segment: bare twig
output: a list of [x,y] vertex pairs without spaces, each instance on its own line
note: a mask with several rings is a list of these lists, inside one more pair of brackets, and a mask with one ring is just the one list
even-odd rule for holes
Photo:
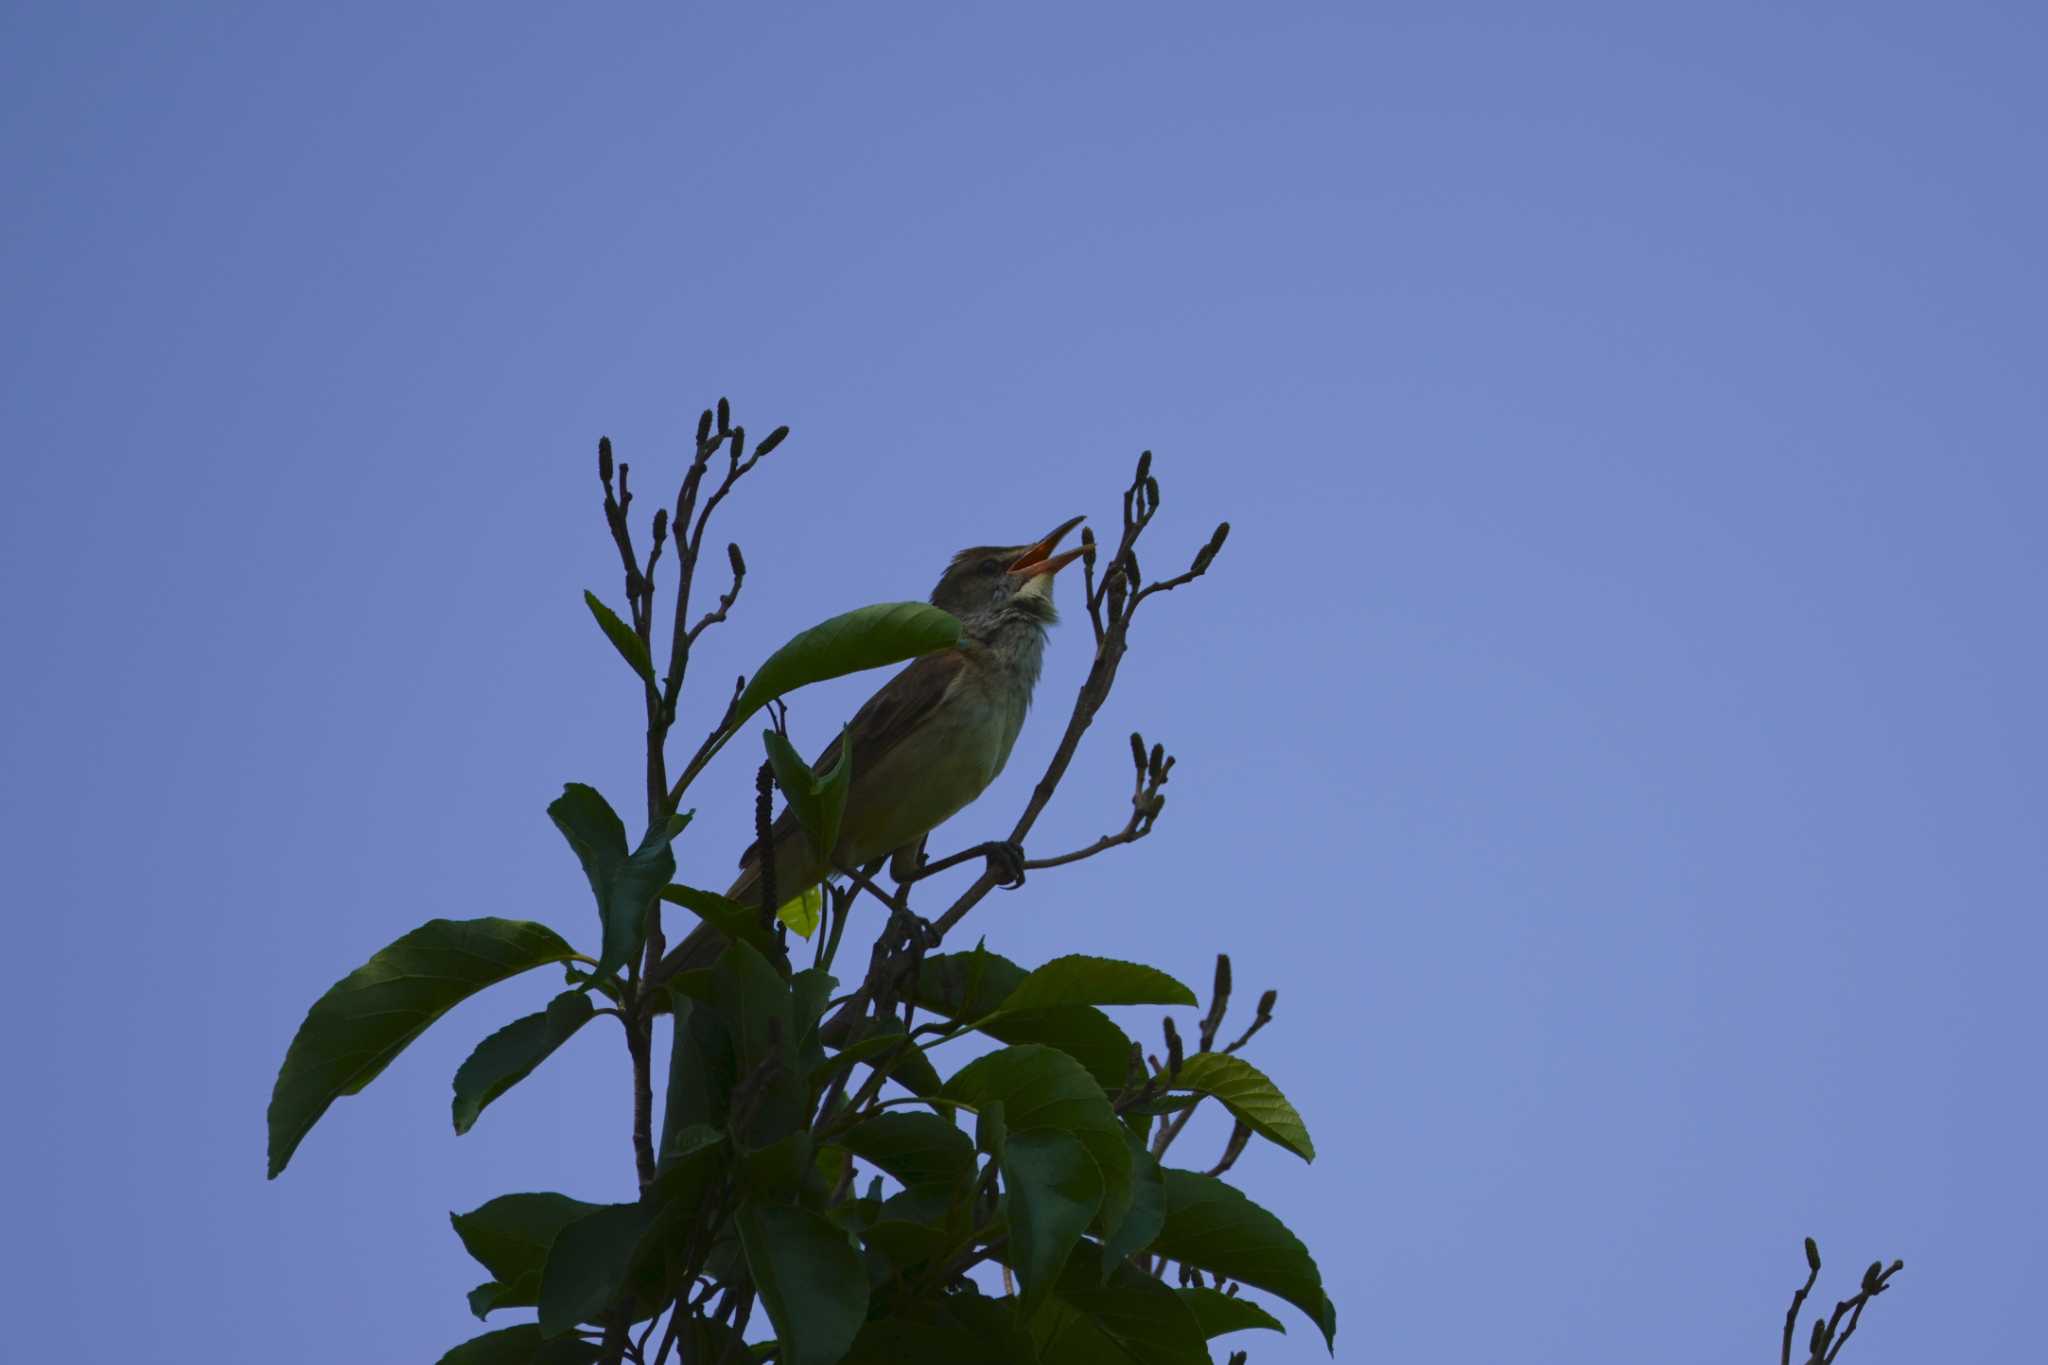
[[[1828,1318],[1814,1320],[1802,1365],[1833,1365],[1859,1324],[1863,1310],[1871,1300],[1888,1289],[1891,1278],[1903,1268],[1902,1260],[1894,1260],[1888,1267],[1881,1261],[1872,1262],[1862,1276],[1858,1293],[1837,1303]],[[1781,1365],[1792,1365],[1792,1344],[1799,1314],[1816,1282],[1822,1264],[1816,1241],[1809,1237],[1804,1244],[1809,1273],[1805,1283],[1795,1291],[1785,1322],[1781,1343]]]

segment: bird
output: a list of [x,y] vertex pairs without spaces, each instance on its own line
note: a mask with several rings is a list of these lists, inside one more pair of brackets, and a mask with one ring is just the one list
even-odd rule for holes
[[[1052,598],[1055,575],[1084,552],[1080,548],[1058,551],[1059,541],[1085,518],[1075,516],[1028,545],[975,546],[953,555],[928,600],[959,619],[962,629],[956,645],[918,657],[886,682],[814,761],[812,770],[822,774],[838,764],[844,743],[852,746],[852,774],[837,842],[829,857],[820,854],[787,807],[770,829],[775,895],[786,900],[842,867],[857,868],[888,857],[901,876],[910,870],[925,835],[980,796],[1003,770],[1021,730],[1041,669],[1049,629],[1058,619]],[[710,924],[700,924],[661,963],[660,977],[711,964],[726,942]],[[740,874],[725,893],[728,900],[755,905],[762,895],[758,842],[743,853]]]

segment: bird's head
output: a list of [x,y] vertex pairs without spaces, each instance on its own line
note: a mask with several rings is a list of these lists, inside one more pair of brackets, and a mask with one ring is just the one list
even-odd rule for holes
[[1023,545],[972,547],[956,554],[931,595],[931,603],[959,617],[968,636],[984,638],[1005,622],[1022,621],[1044,626],[1058,619],[1051,600],[1054,576],[1082,553],[1078,548],[1056,553],[1058,542],[1084,518],[1075,516],[1038,541]]

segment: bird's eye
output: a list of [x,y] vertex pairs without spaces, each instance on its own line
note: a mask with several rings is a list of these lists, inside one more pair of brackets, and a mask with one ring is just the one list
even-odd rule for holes
[[993,558],[986,558],[980,565],[980,571],[985,574],[993,574],[999,571],[1002,566],[1000,560]]

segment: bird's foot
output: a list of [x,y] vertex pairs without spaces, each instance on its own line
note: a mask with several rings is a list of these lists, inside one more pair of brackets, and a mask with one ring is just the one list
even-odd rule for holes
[[985,845],[984,850],[989,870],[1000,878],[999,885],[1006,889],[1013,889],[1023,886],[1026,880],[1024,868],[1025,856],[1022,846],[1014,841],[995,841]]

